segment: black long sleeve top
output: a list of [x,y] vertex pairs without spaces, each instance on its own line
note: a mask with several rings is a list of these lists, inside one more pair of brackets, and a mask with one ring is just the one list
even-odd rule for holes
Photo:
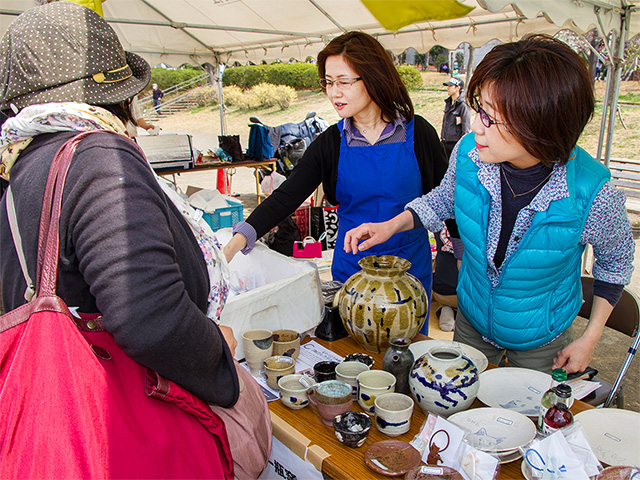
[[[73,159],[64,191],[60,223],[60,250],[57,293],[68,305],[86,313],[99,312],[103,314],[103,324],[122,348],[135,360],[182,386],[207,402],[230,408],[237,400],[239,392],[238,380],[232,356],[218,326],[206,317],[209,280],[203,255],[186,221],[162,191],[145,159],[127,138],[104,133],[92,135],[82,140]],[[16,206],[17,218],[30,276],[35,282],[38,232],[47,174],[55,153],[74,133],[39,134],[20,155],[12,169],[10,182]],[[8,226],[4,197],[0,203],[0,274],[5,311],[10,311],[24,303],[25,284]]]

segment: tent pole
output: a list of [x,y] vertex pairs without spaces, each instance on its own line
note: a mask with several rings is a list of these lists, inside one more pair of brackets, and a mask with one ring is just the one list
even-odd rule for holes
[[[605,92],[603,102],[601,122],[599,131],[598,146],[596,157],[599,161],[603,159],[602,153],[604,146],[604,139],[609,111],[609,104],[611,100],[612,94],[613,64],[610,56],[604,63],[607,67],[607,71],[605,87]],[[612,32],[612,36],[609,43],[613,44],[615,35]],[[611,51],[610,47],[607,51]]]
[[625,44],[625,40],[627,36],[627,30],[630,15],[623,15],[621,24],[620,33],[617,39],[616,50],[611,49],[616,53],[613,59],[614,72],[613,73],[612,99],[609,116],[609,123],[608,128],[604,162],[607,167],[610,161],[613,139],[616,117],[618,106],[618,95],[620,86]]
[[465,93],[466,91],[466,87],[468,84],[473,72],[473,66],[474,58],[475,46],[474,48],[471,44],[467,44],[469,45],[469,53],[468,57],[466,70],[465,85]]
[[225,135],[224,128],[224,116],[223,93],[222,89],[223,87],[223,76],[225,68],[226,68],[224,64],[219,64],[218,67],[217,84],[218,82],[218,97],[219,105],[220,121],[220,125],[221,135]]

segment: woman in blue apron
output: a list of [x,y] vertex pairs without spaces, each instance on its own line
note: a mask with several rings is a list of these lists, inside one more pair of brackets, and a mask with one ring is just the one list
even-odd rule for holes
[[[341,200],[338,208],[339,224],[336,246],[343,246],[345,232],[363,223],[383,221],[392,218],[403,211],[406,204],[422,192],[419,169],[414,151],[413,120],[407,123],[406,139],[402,144],[394,143],[349,147],[343,134],[341,139],[336,196]],[[431,263],[428,259],[430,248],[427,230],[420,228],[394,236],[387,241],[365,252],[359,252],[355,255],[346,253],[342,248],[335,248],[332,266],[333,279],[343,282],[360,269],[358,261],[366,255],[394,255],[409,260],[412,265],[409,272],[421,281],[430,298],[431,292]],[[340,121],[337,125],[342,132],[344,122]]]
[[[437,186],[447,169],[447,160],[436,131],[424,118],[414,115],[412,102],[389,54],[377,40],[362,32],[349,32],[331,41],[318,56],[320,83],[333,107],[342,119],[339,123],[330,127],[311,144],[286,181],[252,212],[248,219],[235,225],[233,238],[225,247],[226,258],[231,259],[240,250],[244,253],[250,251],[255,241],[295,211],[321,183],[328,203],[339,206],[337,210],[339,225],[332,265],[333,279],[343,282],[360,269],[358,262],[364,255],[387,254],[402,257],[413,263],[409,272],[419,279],[430,296],[432,277],[431,251],[425,228],[418,228],[394,237],[366,253],[346,254],[342,248],[345,232],[364,222],[386,221],[401,213],[406,203]],[[427,334],[428,321],[421,331]]]

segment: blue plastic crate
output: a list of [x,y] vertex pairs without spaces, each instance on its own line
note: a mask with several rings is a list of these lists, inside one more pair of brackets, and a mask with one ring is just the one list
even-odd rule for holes
[[216,231],[222,228],[229,227],[243,220],[243,205],[240,201],[232,199],[225,199],[230,206],[217,209],[213,213],[204,212],[203,215],[204,220],[209,224],[213,231]]

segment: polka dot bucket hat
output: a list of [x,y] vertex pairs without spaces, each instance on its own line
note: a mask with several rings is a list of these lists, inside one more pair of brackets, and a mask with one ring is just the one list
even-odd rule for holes
[[115,32],[100,15],[89,9],[72,2],[60,1],[32,8],[21,14],[8,28],[0,44],[0,109],[4,110],[13,105],[19,109],[35,104],[54,102],[81,102],[96,105],[116,104],[137,94],[150,82],[150,65],[138,55],[124,51]]

